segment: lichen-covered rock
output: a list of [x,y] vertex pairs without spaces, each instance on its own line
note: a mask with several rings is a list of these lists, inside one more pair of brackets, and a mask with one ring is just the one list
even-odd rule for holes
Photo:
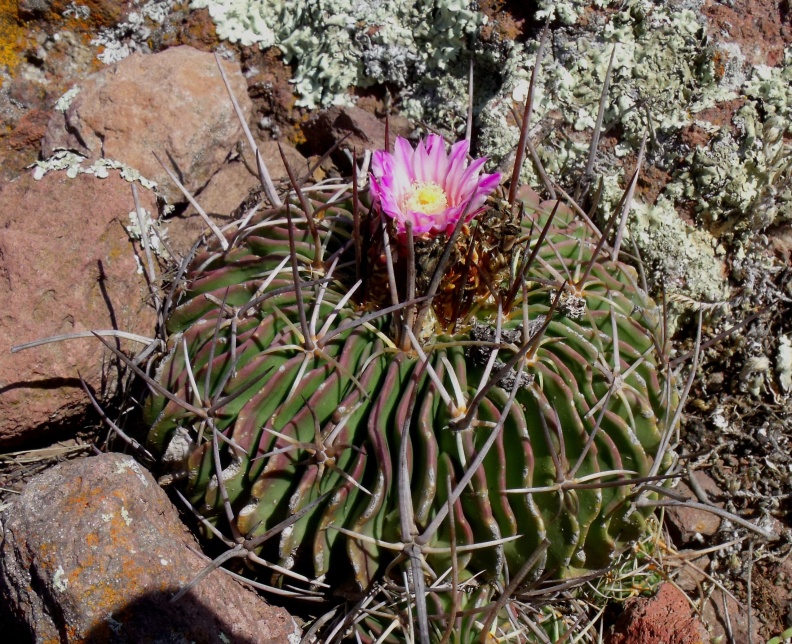
[[179,519],[176,511],[152,476],[127,455],[107,454],[61,464],[30,481],[21,495],[0,514],[4,531],[0,572],[0,592],[13,613],[26,624],[37,642],[80,642],[87,641],[125,643],[190,641],[223,644],[230,642],[284,643],[297,627],[286,611],[267,605],[264,601],[218,570],[208,576],[176,604],[169,603],[172,596],[201,570],[206,562],[195,552],[196,544]]
[[[154,55],[134,54],[124,60],[93,75],[78,85],[79,91],[70,96],[71,100],[58,105],[42,144],[42,153],[46,158],[59,148],[72,149],[89,158],[111,158],[131,166],[156,183],[170,202],[184,201],[183,195],[171,181],[151,152],[156,153],[184,181],[187,188],[194,192],[200,190],[217,170],[242,134],[241,126],[229,101],[214,56],[183,45]],[[246,118],[250,115],[251,103],[246,92],[246,82],[237,64],[225,63],[225,71]]]
[[298,104],[309,107],[346,102],[348,88],[379,82],[401,87],[428,72],[442,70],[462,53],[466,40],[482,22],[482,15],[470,8],[469,3],[456,0],[385,0],[354,2],[347,0],[276,0],[269,2],[255,2],[247,0],[193,0],[192,8],[207,8],[217,28],[217,36],[246,46],[257,44],[264,48],[278,45],[288,62],[296,62],[295,88],[300,97]]
[[[78,379],[78,372],[101,398],[114,393],[117,373],[108,354],[103,354],[94,338],[53,343],[13,354],[10,347],[55,335],[114,328],[151,337],[154,330],[154,313],[147,303],[148,290],[136,264],[134,249],[125,229],[134,206],[130,184],[113,171],[104,179],[82,173],[70,179],[65,172],[49,172],[39,182],[29,173],[0,191],[0,297],[4,303],[0,317],[0,444],[7,447],[42,438],[83,414],[89,403]],[[155,212],[154,194],[140,187],[142,207]],[[122,342],[122,348],[143,348]]]

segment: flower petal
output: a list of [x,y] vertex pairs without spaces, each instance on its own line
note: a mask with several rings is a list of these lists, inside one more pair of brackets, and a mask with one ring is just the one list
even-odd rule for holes
[[448,168],[449,162],[445,147],[445,142],[441,136],[433,134],[427,137],[425,148],[425,156],[421,159],[422,165],[421,171],[423,176],[422,181],[432,182],[444,187],[445,179],[448,172]]
[[407,140],[401,137],[397,137],[395,143],[393,156],[395,161],[394,170],[400,173],[405,173],[409,183],[416,180],[414,165],[414,150]]
[[[487,158],[475,160],[468,165],[469,142],[459,140],[447,153],[444,140],[440,135],[432,134],[419,142],[414,150],[406,139],[397,136],[393,154],[383,151],[375,152],[372,159],[371,186],[370,190],[374,205],[385,215],[394,219],[397,232],[400,236],[406,232],[406,222],[411,222],[415,235],[433,236],[444,233],[450,235],[463,213],[467,223],[484,209],[487,197],[495,190],[500,180],[500,173],[480,174]],[[433,213],[409,209],[421,205],[431,194],[429,187],[417,185],[431,183],[441,188],[448,206],[440,211]],[[417,190],[423,190],[420,200],[412,200]]]
[[456,188],[467,165],[467,156],[469,148],[469,142],[465,139],[454,144],[451,148],[449,159],[449,165],[445,179],[443,183],[450,204],[458,204],[455,195],[457,192]]

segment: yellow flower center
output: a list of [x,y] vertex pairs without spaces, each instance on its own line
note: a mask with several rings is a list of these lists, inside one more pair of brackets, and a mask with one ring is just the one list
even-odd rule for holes
[[427,214],[435,214],[441,212],[446,209],[448,204],[445,192],[441,186],[434,182],[414,182],[411,186],[412,190],[406,197],[403,206],[405,210]]

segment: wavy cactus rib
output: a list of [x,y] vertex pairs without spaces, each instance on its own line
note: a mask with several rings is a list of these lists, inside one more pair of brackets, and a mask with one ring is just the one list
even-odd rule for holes
[[[255,559],[268,563],[244,573],[266,584],[323,593],[354,580],[359,591],[382,579],[426,589],[432,632],[443,633],[451,609],[485,607],[519,572],[526,583],[543,575],[566,579],[603,568],[645,531],[645,511],[632,506],[630,481],[649,474],[673,400],[663,370],[665,353],[656,306],[638,286],[634,269],[601,257],[591,231],[564,206],[527,199],[519,220],[498,203],[458,239],[425,323],[414,329],[405,324],[426,302],[425,294],[383,277],[404,278],[403,268],[387,266],[378,217],[353,206],[352,196],[333,187],[317,187],[227,236],[228,250],[215,243],[194,260],[167,323],[170,351],[156,378],[174,399],[155,394],[148,400],[149,446],[186,477],[186,495],[201,515],[216,523],[231,522],[233,533],[250,542],[301,511],[309,510],[282,531],[277,542],[255,548]],[[461,293],[453,285],[474,282],[466,257],[481,256],[484,242],[493,269],[492,240],[504,242],[500,220],[513,222],[499,280],[480,263],[477,285]],[[417,245],[412,249],[422,271],[430,274],[439,253]],[[456,592],[463,586],[480,588],[475,594]],[[455,582],[441,583],[451,569]],[[461,314],[448,321],[450,308]]]

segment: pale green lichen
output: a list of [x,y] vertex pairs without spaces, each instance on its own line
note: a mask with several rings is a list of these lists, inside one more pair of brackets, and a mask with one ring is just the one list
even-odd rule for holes
[[782,390],[784,394],[792,393],[792,339],[788,336],[782,336],[779,341],[776,359],[776,365],[775,367]]
[[149,41],[152,30],[152,24],[163,24],[176,4],[176,0],[150,0],[141,6],[139,0],[134,1],[135,8],[128,13],[124,21],[113,26],[101,28],[99,34],[91,41],[92,45],[103,48],[96,58],[107,64],[112,64],[124,59],[134,52],[150,52]]
[[653,206],[638,201],[633,205],[630,232],[634,239],[639,240],[642,254],[651,272],[648,277],[655,283],[661,283],[670,292],[692,293],[697,298],[710,302],[715,302],[726,298],[728,294],[723,263],[718,257],[717,242],[710,234],[686,225],[674,208],[673,204],[665,195],[661,195]]
[[80,91],[80,87],[73,87],[66,92],[56,101],[55,106],[55,110],[64,113],[66,112],[74,98],[75,98]]
[[474,32],[482,20],[481,14],[470,9],[466,0],[295,0],[291,2],[280,0],[193,0],[191,8],[208,8],[220,38],[246,45],[279,46],[288,62],[297,61],[297,69],[293,80],[300,105],[313,107],[319,104],[342,103],[349,101],[348,88],[386,82],[401,88],[428,72],[443,69],[458,56],[465,44],[465,38]]
[[[130,224],[125,226],[129,238],[133,240],[141,240],[142,236],[140,222],[142,221],[146,234],[147,242],[149,247],[154,254],[165,260],[172,259],[165,245],[168,240],[168,230],[159,219],[155,219],[147,209],[141,208],[139,216],[134,210],[128,213]],[[138,257],[135,256],[138,263],[138,273],[143,274],[143,268]]]
[[[566,25],[571,25],[576,23],[586,8],[592,4],[589,0],[565,0],[561,1],[551,0],[540,0],[537,7],[536,18],[539,20],[557,20]],[[604,7],[611,3],[609,0],[595,0],[593,5],[599,7]]]
[[65,576],[65,572],[62,566],[59,566],[55,572],[53,579],[53,584],[56,590],[60,592],[64,592],[67,590],[69,582],[68,578]]
[[[792,118],[792,48],[787,50],[783,66],[749,68],[737,43],[710,43],[703,17],[684,5],[629,0],[608,14],[589,12],[587,27],[574,26],[554,30],[552,43],[544,57],[534,100],[532,139],[547,173],[562,186],[577,182],[583,168],[611,53],[616,51],[603,123],[617,141],[599,149],[592,175],[604,177],[606,189],[600,214],[608,217],[625,188],[624,159],[634,159],[642,137],[648,135],[646,164],[668,172],[668,182],[655,204],[644,204],[636,197],[629,225],[645,260],[656,269],[658,281],[669,271],[666,283],[695,299],[718,299],[726,293],[722,238],[734,241],[770,225],[792,220]],[[501,89],[479,108],[479,150],[509,169],[508,157],[518,137],[513,110],[522,111],[536,55],[536,41],[504,48],[501,64],[486,70],[502,77]],[[568,23],[582,12],[585,3],[571,2],[556,6],[557,17]],[[727,101],[745,102],[731,123],[717,122],[718,109]],[[541,185],[532,162],[525,162],[520,181]],[[686,143],[682,134],[692,129],[702,132],[703,146]],[[677,212],[682,207],[692,218],[687,225]]]
[[65,150],[58,150],[49,159],[37,161],[29,167],[34,168],[33,177],[37,181],[43,178],[48,172],[55,171],[66,171],[69,178],[75,178],[81,171],[81,165],[85,158],[75,153]]
[[41,180],[48,172],[65,170],[69,178],[74,178],[79,174],[89,174],[101,179],[109,177],[109,170],[117,170],[122,178],[129,182],[137,182],[145,188],[156,191],[157,183],[146,178],[133,168],[113,159],[99,159],[88,165],[83,165],[87,158],[68,150],[56,150],[54,154],[47,159],[37,161],[29,167],[34,169],[33,176],[35,180]]
[[735,121],[744,133],[739,139],[727,131],[719,131],[708,146],[695,149],[689,158],[690,168],[679,174],[677,181],[687,184],[685,196],[696,200],[699,214],[709,223],[730,219],[730,227],[758,231],[774,223],[792,218],[792,208],[789,181],[779,181],[779,177],[789,170],[789,152],[783,141],[781,128],[774,128],[770,119],[762,123],[753,104],[746,104],[737,114]]
[[[735,95],[731,87],[717,84],[702,53],[706,46],[701,25],[693,12],[629,1],[595,31],[570,30],[556,35],[553,50],[544,59],[534,101],[534,123],[540,123],[551,114],[557,114],[575,130],[590,132],[594,126],[610,57],[615,54],[604,124],[620,126],[622,143],[636,149],[645,132],[650,131],[655,152],[669,160],[674,156],[674,151],[664,149],[672,135],[692,122],[693,114]],[[489,103],[511,99],[518,103],[525,98],[535,57],[536,43],[530,43],[524,48],[516,47],[508,56],[512,59],[504,66],[505,74],[503,91]],[[560,170],[568,173],[585,159],[586,146],[564,146],[559,135],[545,140],[545,156],[550,164],[560,145],[571,152],[555,163]]]
[[123,474],[130,470],[136,475],[144,487],[148,487],[149,482],[140,465],[135,461],[128,457],[126,457],[117,463],[115,473],[118,474]]

